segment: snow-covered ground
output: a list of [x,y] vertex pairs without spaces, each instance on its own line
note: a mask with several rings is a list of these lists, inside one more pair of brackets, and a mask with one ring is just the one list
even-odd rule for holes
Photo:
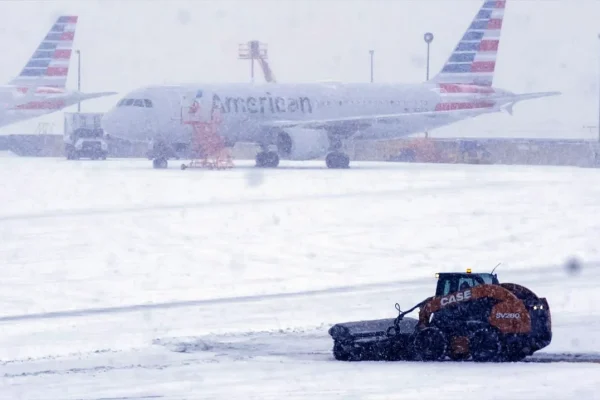
[[[230,171],[153,170],[147,160],[74,161],[4,157],[0,161],[0,261],[3,271],[0,287],[0,399],[276,398],[413,399],[600,398],[600,366],[596,363],[518,363],[510,364],[436,363],[344,363],[333,360],[327,329],[336,322],[396,316],[395,301],[406,309],[434,292],[435,271],[474,269],[488,271],[500,262],[499,279],[523,284],[550,301],[555,338],[543,352],[561,360],[560,353],[600,354],[600,241],[600,170],[558,167],[488,166],[358,163],[346,171],[329,171],[321,163],[283,163],[283,169],[259,171],[242,161]],[[572,256],[583,260],[581,271],[569,271],[563,263]]]

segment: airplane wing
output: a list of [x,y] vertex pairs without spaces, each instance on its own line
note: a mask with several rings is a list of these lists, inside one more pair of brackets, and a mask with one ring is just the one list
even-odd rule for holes
[[[562,94],[559,92],[541,92],[539,93],[529,93],[506,96],[500,96],[488,99],[494,102],[496,106],[483,108],[475,108],[456,110],[434,111],[417,112],[345,117],[325,119],[295,121],[289,120],[280,120],[265,122],[265,126],[285,129],[286,128],[323,129],[333,128],[356,129],[366,128],[375,124],[384,123],[407,124],[411,124],[417,121],[422,125],[424,129],[429,129],[436,126],[433,122],[434,118],[465,119],[485,114],[497,112],[506,111],[512,115],[512,108],[514,104],[520,101]],[[431,128],[427,123],[428,118],[432,120]]]
[[85,93],[81,93],[77,92],[72,95],[76,100],[82,100],[80,101],[98,98],[118,94],[118,92],[101,92]]
[[356,129],[365,128],[380,123],[385,123],[410,124],[416,121],[425,119],[425,125],[428,118],[448,117],[461,119],[473,117],[483,114],[502,111],[497,107],[495,108],[482,108],[459,110],[418,112],[410,113],[402,113],[347,117],[324,119],[295,121],[289,120],[280,120],[265,122],[265,126],[281,128],[295,128],[316,129],[339,128]]

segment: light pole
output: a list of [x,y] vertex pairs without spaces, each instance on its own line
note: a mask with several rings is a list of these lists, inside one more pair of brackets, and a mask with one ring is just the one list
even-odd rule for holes
[[428,82],[429,78],[430,60],[430,44],[433,40],[434,39],[434,35],[432,33],[428,32],[424,34],[424,41],[426,42],[427,46],[427,58],[426,62],[427,66],[426,67],[426,79]]
[[[78,58],[78,72],[77,76],[78,76],[77,88],[78,92],[81,92],[81,61],[80,50],[76,50],[76,51]],[[78,102],[78,114],[81,110],[81,102]]]
[[373,83],[374,81],[374,59],[373,61],[374,54],[374,50],[371,50],[369,51],[370,55],[370,82]]
[[[426,42],[427,46],[426,68],[426,81],[430,80],[429,79],[430,63],[430,44],[433,40],[434,39],[434,35],[430,32],[426,32],[424,35],[424,41]],[[428,138],[428,130],[425,130],[425,138]]]

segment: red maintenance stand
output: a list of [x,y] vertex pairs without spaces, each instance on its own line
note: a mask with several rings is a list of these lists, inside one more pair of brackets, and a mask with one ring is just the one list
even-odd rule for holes
[[183,123],[191,126],[193,130],[192,141],[192,158],[189,164],[182,164],[180,169],[184,170],[188,168],[202,168],[215,169],[219,170],[232,168],[234,166],[230,151],[225,145],[222,136],[218,133],[222,120],[217,110],[213,110],[208,121],[202,119],[199,102],[195,101],[188,109],[187,118],[184,118]]

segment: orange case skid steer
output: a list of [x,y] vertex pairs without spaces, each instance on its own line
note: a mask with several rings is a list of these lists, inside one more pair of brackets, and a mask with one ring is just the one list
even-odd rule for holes
[[[332,326],[328,332],[334,341],[333,352],[336,359],[348,361],[373,360],[407,360],[434,361],[447,359],[486,362],[518,361],[549,345],[552,337],[550,309],[545,298],[540,298],[530,290],[520,285],[509,283],[499,283],[496,274],[482,273],[472,274],[469,269],[466,273],[438,273],[436,296],[426,299],[409,310],[402,312],[397,304],[398,318],[342,323]],[[418,308],[419,312],[418,319],[405,316]]]

